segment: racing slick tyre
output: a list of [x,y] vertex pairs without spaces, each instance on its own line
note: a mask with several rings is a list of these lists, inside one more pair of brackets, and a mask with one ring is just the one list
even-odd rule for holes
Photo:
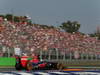
[[15,66],[16,71],[17,70],[21,70],[22,69],[22,65],[20,63],[16,63]]
[[62,63],[58,63],[57,65],[57,69],[60,70],[64,69],[64,65]]
[[22,69],[21,60],[19,56],[17,59],[16,57],[16,61],[15,68],[17,70],[21,70]]
[[26,67],[28,71],[30,71],[34,68],[33,67],[31,62],[27,62],[27,63]]

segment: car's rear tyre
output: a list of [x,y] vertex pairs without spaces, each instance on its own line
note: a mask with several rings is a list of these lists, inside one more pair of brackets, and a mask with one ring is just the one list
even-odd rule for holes
[[62,63],[58,63],[57,65],[57,69],[60,70],[64,69],[64,65]]
[[30,71],[33,69],[32,64],[33,63],[28,62],[26,66],[27,70]]
[[17,70],[21,70],[22,68],[21,64],[20,63],[16,63],[15,68]]

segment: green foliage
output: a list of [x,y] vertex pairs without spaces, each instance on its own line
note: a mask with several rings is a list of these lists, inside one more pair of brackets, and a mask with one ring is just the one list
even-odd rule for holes
[[31,19],[28,19],[27,16],[15,16],[12,14],[7,14],[5,15],[0,15],[0,17],[6,18],[8,21],[13,22],[28,22],[28,24],[32,24],[32,23]]
[[14,22],[20,22],[19,17],[18,16],[14,16]]
[[68,22],[63,22],[61,26],[59,27],[62,29],[67,32],[71,33],[76,32],[78,32],[80,27],[80,24],[76,21],[70,22],[72,21],[66,21]]
[[100,28],[98,26],[96,30],[94,33],[88,34],[92,37],[98,37],[99,41],[100,39]]
[[5,18],[5,16],[4,15],[0,15],[0,17]]
[[88,34],[92,37],[98,37],[98,40],[100,40],[100,33],[95,32],[91,34]]
[[43,29],[48,28],[49,29],[53,28],[54,29],[56,27],[52,26],[44,25],[40,25]]
[[7,18],[8,21],[12,21],[13,19],[13,15],[11,14],[7,14],[6,13],[5,18]]

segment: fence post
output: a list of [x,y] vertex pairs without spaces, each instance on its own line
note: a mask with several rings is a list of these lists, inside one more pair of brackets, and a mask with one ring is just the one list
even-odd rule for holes
[[97,55],[95,53],[95,60],[97,60]]
[[40,50],[40,59],[42,62],[42,50]]
[[72,60],[72,53],[70,51],[70,60]]
[[88,53],[86,56],[86,60],[88,60],[88,56],[89,58]]
[[93,60],[93,55],[91,55],[91,60]]
[[83,54],[81,54],[81,60],[83,60]]
[[48,60],[51,60],[51,50],[49,50],[49,55],[48,53],[49,57]]
[[63,51],[64,56],[63,54],[63,59],[65,62],[65,57],[66,53],[64,52]]
[[56,56],[58,61],[58,56],[59,56],[57,47],[56,50]]
[[10,51],[9,47],[6,47],[7,53],[7,57],[10,57]]

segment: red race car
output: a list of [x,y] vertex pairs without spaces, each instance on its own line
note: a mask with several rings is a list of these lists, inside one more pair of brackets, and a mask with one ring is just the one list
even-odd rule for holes
[[30,60],[28,60],[24,59],[24,62],[22,62],[22,58],[18,56],[16,58],[16,65],[15,66],[16,70],[23,70],[21,69],[30,70],[28,71],[33,70],[57,70],[64,69],[64,65],[56,62],[40,61],[37,63],[35,63]]

